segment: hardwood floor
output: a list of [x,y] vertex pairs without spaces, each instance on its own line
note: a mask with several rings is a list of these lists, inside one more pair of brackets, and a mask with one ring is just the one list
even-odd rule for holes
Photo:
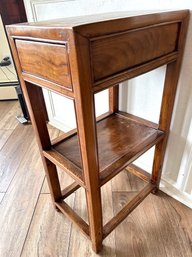
[[[31,125],[22,125],[18,123],[15,117],[19,112],[18,102],[14,101],[0,103],[0,214],[0,257],[92,257],[96,256],[117,257],[192,257],[192,210],[183,205],[160,191],[158,195],[149,195],[104,241],[104,247],[100,255],[96,255],[91,249],[90,243],[69,220],[56,211],[52,205],[39,153]],[[102,191],[102,199],[104,214],[104,224],[116,213],[122,208],[127,201],[131,199],[134,194],[144,186],[144,182],[125,171],[123,171],[110,182],[103,186]],[[72,194],[67,200],[70,205],[87,221],[84,190],[80,188],[77,192]],[[70,183],[72,179],[59,170],[59,175],[62,187]],[[49,130],[52,137],[56,137],[61,132],[49,126]]]

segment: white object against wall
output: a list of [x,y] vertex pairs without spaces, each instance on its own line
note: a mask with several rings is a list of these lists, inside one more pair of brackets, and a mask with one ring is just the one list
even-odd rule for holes
[[[190,21],[189,30],[182,68],[178,88],[176,100],[171,127],[170,135],[163,170],[161,189],[170,195],[192,208],[192,110],[192,88],[191,84],[192,78],[192,21]],[[159,0],[150,0],[146,1],[140,0],[88,0],[24,0],[29,21],[40,20],[44,20],[81,15],[109,12],[118,11],[143,10],[188,9],[192,9],[192,2],[187,0],[169,0],[165,1]],[[120,92],[120,108],[124,110],[158,123],[158,118],[160,102],[156,100],[161,98],[162,88],[165,71],[165,67],[162,67],[149,73],[129,81],[129,84],[123,83]],[[61,118],[61,113],[57,113],[57,105],[63,105],[63,113],[65,113],[65,109],[72,110],[72,105],[63,100],[60,96],[56,96],[48,91],[45,95],[47,100],[47,106],[50,111],[50,118],[59,128],[70,129],[66,124],[72,127],[75,125],[71,118],[71,122],[67,123],[67,118]],[[151,170],[151,162],[153,155],[153,149],[149,151],[137,161],[137,164],[149,171]],[[101,99],[98,103],[103,103],[106,98],[106,92],[100,94]],[[98,104],[97,107],[106,109],[108,107]]]
[[[11,55],[7,40],[4,28],[1,17],[0,15],[0,61],[5,57],[7,56],[11,57]],[[6,67],[0,67],[0,83],[17,81],[17,77],[16,72],[12,61],[12,64]],[[0,100],[11,99],[17,99],[17,95],[15,90],[14,87],[2,87],[1,85],[0,90]]]

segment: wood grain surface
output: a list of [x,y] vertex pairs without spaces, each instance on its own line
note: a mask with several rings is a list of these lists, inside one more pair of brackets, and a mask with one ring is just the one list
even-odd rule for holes
[[51,44],[39,42],[33,42],[20,40],[16,40],[16,44],[23,72],[30,73],[28,74],[36,75],[40,77],[57,83],[66,87],[71,88],[71,83],[69,73],[70,73],[68,65],[67,55],[66,50],[66,46],[64,45]]
[[94,77],[94,81],[100,80],[118,73],[130,68],[170,53],[177,50],[177,37],[179,26],[178,22],[174,24],[166,25],[133,31],[129,31],[126,33],[118,34],[97,39],[91,42],[91,51],[93,70]]
[[[29,143],[30,144],[33,138],[32,129],[27,127],[20,124],[14,129],[14,131],[13,132],[7,140],[5,145],[2,148],[0,152],[0,192],[6,192],[9,185],[15,175],[16,172],[20,164],[23,157],[23,153],[24,153],[28,150],[29,146],[24,139],[26,137]],[[18,121],[16,121],[17,123],[18,125]]]
[[[43,168],[38,151],[37,145],[34,139],[27,140],[26,136],[30,133],[34,136],[31,125],[27,125],[25,130],[24,141],[28,148],[29,152],[23,151],[21,153],[20,163],[10,184],[5,193],[0,193],[0,197],[4,197],[0,205],[0,257],[43,257],[47,256],[62,257],[84,256],[89,257],[103,256],[108,257],[130,257],[134,256],[139,257],[176,257],[191,257],[192,253],[191,245],[192,239],[192,210],[163,193],[159,192],[159,196],[151,195],[148,197],[103,241],[104,246],[102,252],[98,255],[93,252],[90,243],[85,236],[80,233],[75,226],[71,225],[70,221],[54,209],[44,178]],[[118,211],[144,186],[145,182],[126,171],[123,171],[102,187],[102,195],[104,224]],[[84,190],[82,189],[72,194],[67,200],[68,204],[73,208],[86,220],[86,202]],[[62,187],[69,184],[73,181],[61,172],[60,179]],[[10,136],[0,151],[7,145],[15,144],[15,137]],[[59,131],[49,128],[52,137],[58,136]],[[20,137],[17,146],[23,143],[23,138]],[[16,151],[11,153],[15,156],[15,160],[18,155]],[[9,162],[9,157],[7,154],[5,162]],[[17,130],[17,127],[12,131]]]
[[[52,256],[57,256],[68,257],[68,249],[70,241],[71,226],[71,222],[67,218],[55,211],[52,205],[51,200],[50,194],[41,194],[38,200],[38,202],[28,234],[23,251],[21,257]],[[75,197],[71,197],[70,201],[72,205]],[[53,244],[54,241],[57,241],[57,243]],[[46,232],[50,231],[50,233]]]
[[[114,115],[99,122],[97,128],[98,143],[99,159],[100,171],[111,165],[127,154],[128,155],[135,150],[137,152],[134,148],[138,148],[138,152],[141,145],[142,145],[143,149],[145,144],[146,146],[156,138],[162,135],[162,132],[156,130],[139,124],[120,116]],[[74,136],[65,141],[60,144],[58,144],[53,148],[60,153],[79,167],[82,168],[79,146],[77,136]]]
[[[43,167],[40,160],[40,155],[35,142],[35,139],[29,141],[25,140],[24,142],[27,147],[28,151],[25,150],[25,155],[24,153],[20,154],[21,158],[18,159],[19,165],[18,165],[11,183],[7,191],[3,201],[1,205],[0,212],[0,216],[1,238],[0,236],[1,254],[3,256],[19,256],[22,249],[20,242],[24,241],[27,234],[28,228],[30,224],[33,213],[44,178]],[[32,135],[32,128],[28,128],[28,132]],[[14,155],[17,159],[17,155],[16,151]],[[20,144],[23,139],[20,138]],[[7,175],[8,179],[10,177]],[[7,186],[7,183],[4,184]],[[8,221],[11,220],[11,223]],[[16,145],[18,146],[18,142]]]
[[[102,241],[108,235],[140,204],[149,193],[158,191],[164,157],[178,81],[188,25],[189,15],[189,10],[176,11],[145,15],[134,15],[130,17],[106,20],[102,22],[92,22],[80,24],[73,24],[74,17],[70,19],[73,25],[66,27],[65,20],[56,22],[19,25],[8,26],[9,39],[29,112],[37,140],[54,206],[72,220],[91,240],[93,250],[97,253],[102,250]],[[116,115],[114,111],[118,111],[118,84],[126,79],[140,75],[163,65],[167,64],[166,76],[164,86],[158,129],[141,123],[130,118],[125,115]],[[133,198],[123,209],[103,226],[103,219],[101,197],[101,187],[154,145],[156,145],[153,165],[152,178]],[[55,145],[52,145],[47,128],[41,87],[46,87],[54,91],[57,83],[65,87],[71,87],[70,80],[72,84],[77,127],[77,135],[72,136]],[[68,173],[85,191],[89,226],[82,218],[78,216],[74,210],[63,201],[56,165]],[[94,93],[114,85],[110,92],[109,108],[112,115],[97,123],[95,116]],[[67,191],[73,193],[78,187],[73,185]],[[131,172],[136,176],[139,170],[132,167]],[[68,96],[66,88],[61,94]],[[141,170],[141,178],[147,173]],[[29,77],[34,77],[31,84]],[[68,69],[68,63],[70,67],[70,77]],[[42,34],[38,37],[40,30]],[[140,238],[136,243],[140,242]]]
[[1,129],[0,130],[0,135],[1,133],[0,142],[0,151],[4,145],[12,133],[13,131],[13,129],[7,129],[9,130]]
[[[17,107],[19,106],[17,101],[0,101],[0,107],[1,105],[0,112],[0,118],[7,118],[6,116],[9,111],[17,105]],[[3,122],[2,124],[1,122],[1,126],[4,126]]]
[[[156,218],[156,214],[154,208],[151,208],[151,198],[149,195],[140,205],[136,210],[134,210],[132,214],[116,228],[116,250],[117,256],[123,257],[125,256],[130,257],[135,256],[139,257],[146,256],[172,256],[170,255],[166,255],[165,249],[163,244],[161,241],[161,236],[158,231],[159,231],[159,224]],[[126,203],[128,201],[132,198],[134,193],[130,192],[113,192],[113,199],[115,207],[115,212],[122,208]],[[150,206],[150,212],[148,207]],[[126,237],[122,235],[126,235]]]
[[[1,112],[0,110],[0,115],[1,121],[2,121],[0,125],[0,129],[14,129],[17,125],[18,123],[16,119],[15,120],[15,116],[20,115],[20,109],[18,104],[17,101],[9,101],[10,105],[9,105],[10,107],[6,113],[5,114],[3,106]],[[4,105],[3,103],[2,106]]]

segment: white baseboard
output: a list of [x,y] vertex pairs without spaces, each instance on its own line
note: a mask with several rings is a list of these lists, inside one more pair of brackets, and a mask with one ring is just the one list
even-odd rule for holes
[[[192,209],[192,195],[188,194],[187,193],[182,191],[176,187],[175,182],[167,178],[162,176],[160,186],[160,190],[164,192],[175,199]],[[149,166],[149,156],[146,156],[146,158],[145,162],[141,162],[138,158],[136,165],[147,171],[151,171],[148,173],[151,173],[152,166]]]
[[161,179],[160,190],[164,192],[175,199],[192,209],[192,196],[186,193],[179,190],[171,184],[168,182],[163,178]]
[[3,87],[1,85],[0,90],[0,100],[9,100],[18,99],[16,91],[14,87],[13,86],[5,87],[7,86]]
[[72,129],[74,129],[60,122],[52,117],[53,118],[49,120],[49,124],[54,127],[66,133],[67,132],[71,130]]

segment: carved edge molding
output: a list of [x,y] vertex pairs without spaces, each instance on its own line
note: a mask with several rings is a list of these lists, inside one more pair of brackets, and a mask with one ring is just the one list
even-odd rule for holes
[[[52,94],[55,94],[50,91],[45,89],[44,88],[43,92],[45,100],[49,118],[49,124],[63,131],[67,131],[70,130],[70,127],[66,124],[63,123],[58,120],[54,105],[53,97]],[[53,4],[65,2],[77,1],[75,0],[32,0],[25,0],[25,5],[26,11],[28,15],[28,20],[33,21],[38,21],[38,17],[37,12],[38,5],[45,4]]]

